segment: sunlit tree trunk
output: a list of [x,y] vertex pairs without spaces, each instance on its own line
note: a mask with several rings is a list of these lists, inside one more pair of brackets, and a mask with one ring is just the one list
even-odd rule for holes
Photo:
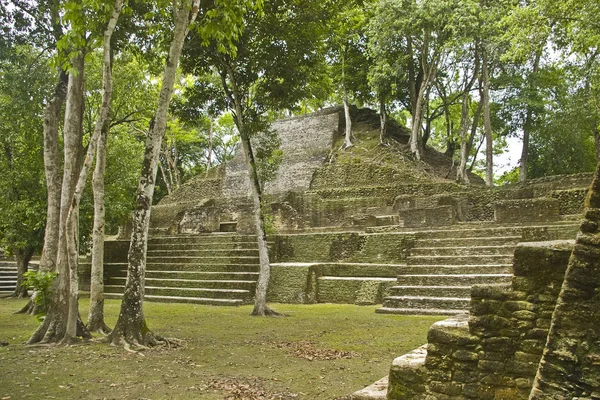
[[344,108],[345,124],[345,130],[344,143],[343,147],[348,148],[352,146],[351,136],[352,128],[352,123],[351,119],[350,108],[346,95],[344,95],[343,104]]
[[78,160],[81,148],[82,134],[83,102],[83,70],[84,62],[83,55],[81,54],[72,59],[72,71],[69,75],[65,112],[65,119],[63,131],[64,163],[60,200],[60,209],[58,251],[56,264],[58,276],[54,283],[48,311],[46,318],[29,340],[30,344],[39,342],[48,343],[58,342],[66,338],[67,342],[71,339],[67,333],[67,324],[69,315],[70,281],[67,228],[69,211],[78,177]]
[[486,145],[486,185],[489,187],[493,186],[493,140],[490,109],[489,98],[489,71],[488,66],[487,49],[482,49],[482,65],[481,88],[481,101],[483,104],[483,110],[484,126]]
[[83,170],[81,172],[73,206],[78,208],[81,195],[94,154],[96,149],[96,163],[92,179],[94,198],[94,214],[92,260],[90,288],[90,304],[87,328],[92,331],[100,331],[107,334],[110,330],[104,322],[103,312],[104,298],[103,274],[104,236],[105,212],[104,207],[104,180],[106,160],[106,146],[110,121],[109,115],[112,96],[112,56],[111,39],[123,6],[124,0],[115,0],[113,12],[105,30],[103,40],[103,50],[102,101],[101,106],[89,147]]
[[151,208],[162,141],[166,128],[168,110],[184,40],[188,32],[188,27],[195,20],[199,6],[199,0],[182,0],[173,2],[174,9],[174,31],[167,58],[156,111],[146,140],[144,157],[140,179],[138,184],[136,205],[132,217],[132,231],[130,247],[128,254],[128,268],[124,294],[118,319],[115,327],[109,336],[109,341],[114,344],[153,345],[161,338],[151,333],[145,319],[143,308],[145,285],[145,278],[147,243]]
[[537,52],[532,69],[532,73],[529,78],[529,82],[527,84],[531,87],[528,91],[528,104],[527,105],[526,116],[523,127],[523,140],[519,171],[519,182],[523,182],[527,180],[528,157],[530,137],[531,132],[533,128],[534,110],[534,106],[530,103],[532,99],[529,96],[537,89],[531,86],[535,85],[531,82],[532,78],[534,79],[538,72],[541,55],[541,52]]
[[379,102],[380,114],[380,143],[383,144],[387,143],[388,138],[387,125],[387,114],[385,101],[382,97]]

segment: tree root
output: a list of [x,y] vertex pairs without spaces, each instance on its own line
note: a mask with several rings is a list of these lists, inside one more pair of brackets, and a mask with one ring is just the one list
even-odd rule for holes
[[280,313],[266,306],[257,309],[256,306],[250,315],[252,316],[273,317],[286,317],[289,315],[282,313]]
[[182,340],[174,338],[166,338],[148,331],[143,337],[140,335],[128,335],[124,334],[116,335],[114,330],[111,334],[103,338],[97,339],[95,340],[99,342],[108,343],[113,346],[123,347],[128,352],[143,355],[141,352],[155,348],[166,348],[170,349],[182,347],[186,343]]
[[14,314],[19,314],[36,315],[43,311],[42,310],[38,305],[34,303],[32,299],[30,299],[26,305],[21,309],[18,311],[14,312]]
[[112,329],[106,325],[104,321],[102,321],[98,324],[94,324],[94,326],[91,326],[88,324],[87,328],[90,333],[92,332],[99,333],[104,336],[108,336],[112,331]]

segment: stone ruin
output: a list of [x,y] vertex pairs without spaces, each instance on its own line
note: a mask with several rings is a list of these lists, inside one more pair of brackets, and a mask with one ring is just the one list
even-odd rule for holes
[[[269,239],[272,269],[268,295],[269,302],[381,304],[378,313],[450,315],[454,317],[431,326],[427,345],[393,361],[389,377],[356,394],[352,398],[427,399],[527,399],[542,352],[572,244],[563,241],[575,238],[592,174],[549,177],[491,189],[480,185],[462,186],[444,177],[452,175],[452,162],[431,149],[425,158],[436,161],[424,167],[398,155],[396,162],[381,149],[382,156],[362,159],[337,152],[342,137],[343,115],[337,107],[314,114],[276,122],[272,126],[281,140],[283,161],[274,179],[264,185],[271,228]],[[156,301],[187,302],[221,305],[235,305],[251,303],[258,274],[258,257],[251,215],[247,173],[239,150],[233,160],[194,178],[153,207],[147,264],[146,299]],[[128,240],[119,238],[106,242],[105,265],[106,297],[120,297],[125,279]],[[373,112],[353,110],[353,124],[365,140],[377,138],[378,118]],[[391,130],[396,141],[407,143],[407,132],[396,126]],[[600,398],[597,392],[586,398]]]

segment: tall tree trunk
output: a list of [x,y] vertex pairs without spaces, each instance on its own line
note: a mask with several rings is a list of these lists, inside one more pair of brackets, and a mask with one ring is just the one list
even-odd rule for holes
[[411,151],[417,160],[421,160],[423,156],[423,150],[421,132],[422,118],[422,105],[424,96],[425,88],[425,84],[419,89],[419,93],[416,99],[415,108],[413,112],[413,116],[411,133],[410,146]]
[[17,278],[16,287],[12,297],[23,298],[28,298],[28,292],[27,287],[23,286],[24,280],[24,275],[28,270],[29,263],[33,255],[34,251],[32,248],[25,248],[23,249],[14,249],[13,252],[15,256],[17,267]]
[[600,240],[600,163],[598,163],[586,200],[585,218],[582,222],[567,268],[561,290],[553,313],[546,344],[537,372],[530,395],[529,400],[593,398],[598,389],[598,378],[600,374],[600,365],[598,361],[598,345],[599,341],[598,322],[600,318]]
[[211,117],[210,122],[208,136],[208,145],[209,145],[208,149],[207,164],[208,168],[212,168],[212,163],[213,143],[213,121]]
[[343,148],[348,148],[352,146],[351,135],[352,124],[349,105],[346,94],[344,96],[343,103],[344,107],[345,123],[345,135]]
[[[230,68],[226,73],[221,75],[222,83],[229,98],[234,107],[234,117],[240,136],[245,160],[249,175],[253,212],[259,255],[259,261],[260,267],[258,280],[255,292],[255,301],[251,316],[281,316],[281,314],[271,309],[267,304],[267,293],[270,276],[270,263],[266,235],[265,222],[261,207],[262,201],[262,190],[259,179],[256,162],[249,134],[246,127],[243,107],[241,103],[242,97],[237,87],[233,71]],[[226,77],[228,74],[231,85],[231,91],[229,88]]]
[[56,264],[58,276],[54,283],[48,312],[46,318],[29,340],[30,344],[41,342],[46,343],[55,343],[65,339],[70,340],[67,334],[67,324],[69,316],[70,280],[68,237],[69,212],[78,176],[78,161],[81,149],[83,110],[83,82],[84,58],[81,54],[72,59],[73,72],[69,73],[69,81],[68,85],[63,133],[64,160],[62,186],[61,185],[58,251]]
[[[462,102],[461,117],[461,130],[460,145],[461,149],[460,156],[460,164],[457,170],[457,181],[461,183],[468,184],[470,183],[466,167],[467,161],[472,145],[473,136],[469,137],[469,108],[470,92],[478,76],[479,64],[478,43],[476,39],[474,46],[474,54],[475,64],[473,70],[473,74],[470,80],[465,84]],[[480,106],[478,106],[478,111],[476,116],[474,116],[475,130],[477,125]],[[472,135],[474,135],[473,128],[472,129]],[[466,74],[469,71],[465,71]]]
[[90,289],[90,304],[87,322],[87,327],[90,332],[99,332],[106,334],[110,332],[110,328],[105,324],[104,317],[104,270],[103,266],[104,256],[105,210],[105,184],[104,184],[106,164],[106,150],[108,135],[108,126],[105,128],[98,139],[95,167],[92,180],[94,203],[94,218],[92,236],[91,272]]
[[44,113],[43,134],[44,140],[44,162],[47,192],[47,215],[43,249],[39,267],[41,272],[48,272],[55,271],[58,251],[58,240],[59,234],[58,230],[60,213],[61,177],[60,173],[62,162],[61,164],[58,145],[59,125],[59,121],[62,107],[66,98],[69,75],[60,67],[58,81],[55,87],[53,96],[50,100],[45,108]]
[[596,158],[597,162],[600,162],[600,126],[596,123],[593,129],[594,143],[595,141]]
[[[523,128],[523,139],[522,152],[520,160],[519,176],[518,181],[521,182],[525,182],[527,178],[528,156],[530,137],[531,132],[533,128],[534,108],[528,101],[526,113],[526,117]],[[541,55],[541,51],[538,51],[535,57],[531,75],[529,77],[527,85],[529,86],[528,95],[530,95],[537,89],[534,87],[534,80],[538,72]]]
[[[67,93],[68,75],[61,64],[58,68],[58,78],[51,98],[44,109],[43,128],[44,154],[44,161],[47,195],[47,212],[43,247],[39,267],[39,272],[51,272],[56,271],[56,266],[59,242],[59,228],[61,193],[61,161],[59,151],[59,122],[62,109]],[[50,3],[52,31],[56,43],[63,37],[58,5],[59,1],[55,0]],[[42,310],[31,300],[17,313],[28,313],[34,315],[48,310]]]
[[487,51],[484,47],[482,51],[482,77],[481,101],[483,104],[483,109],[484,125],[486,144],[486,185],[489,187],[493,186],[493,142],[490,111],[489,96],[489,76]]
[[166,129],[167,115],[176,76],[177,68],[183,45],[190,24],[194,22],[199,8],[199,0],[181,0],[173,2],[174,9],[174,31],[167,58],[156,111],[149,133],[146,139],[145,151],[141,174],[138,186],[136,206],[132,218],[132,229],[131,242],[128,254],[128,264],[127,277],[119,316],[115,327],[109,336],[109,341],[114,344],[154,345],[160,338],[152,334],[147,325],[143,310],[147,244],[151,207],[162,141]]
[[110,122],[109,115],[113,89],[112,76],[112,49],[111,45],[112,35],[114,31],[123,6],[124,0],[116,0],[111,17],[104,32],[103,43],[103,88],[101,108],[94,129],[85,163],[80,175],[74,203],[73,206],[78,208],[81,195],[94,154],[94,147],[97,151],[95,167],[92,180],[94,197],[94,214],[90,298],[90,304],[87,329],[91,331],[100,331],[105,334],[111,331],[104,322],[103,310],[104,302],[103,271],[104,237],[105,212],[104,207],[104,180],[106,161],[106,146]]
[[387,124],[387,114],[385,101],[383,97],[380,100],[379,104],[380,114],[380,143],[382,144],[386,144],[388,139]]

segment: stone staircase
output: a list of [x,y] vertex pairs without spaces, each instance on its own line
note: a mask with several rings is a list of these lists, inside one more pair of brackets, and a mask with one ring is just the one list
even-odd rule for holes
[[3,259],[0,259],[0,295],[11,294],[15,291],[17,280],[17,267],[15,262]]
[[531,226],[524,225],[498,226],[488,226],[468,224],[460,225],[446,229],[415,232],[416,242],[407,260],[407,265],[398,273],[396,285],[390,288],[390,295],[384,298],[383,307],[377,310],[378,313],[397,314],[419,314],[452,315],[464,312],[469,308],[471,286],[478,284],[509,284],[512,277],[512,263],[513,253],[517,243],[524,240],[525,230],[530,232],[535,231],[541,234],[550,232],[553,239],[574,237],[578,227],[578,222],[568,220],[560,223]]
[[[172,236],[153,237],[149,239],[148,244],[145,296],[145,300],[161,302],[179,302],[218,305],[239,305],[251,302],[253,298],[259,269],[258,249],[255,236],[231,234],[206,234],[208,235]],[[121,298],[125,284],[127,263],[123,262],[106,262],[105,267],[105,292],[107,298]]]

